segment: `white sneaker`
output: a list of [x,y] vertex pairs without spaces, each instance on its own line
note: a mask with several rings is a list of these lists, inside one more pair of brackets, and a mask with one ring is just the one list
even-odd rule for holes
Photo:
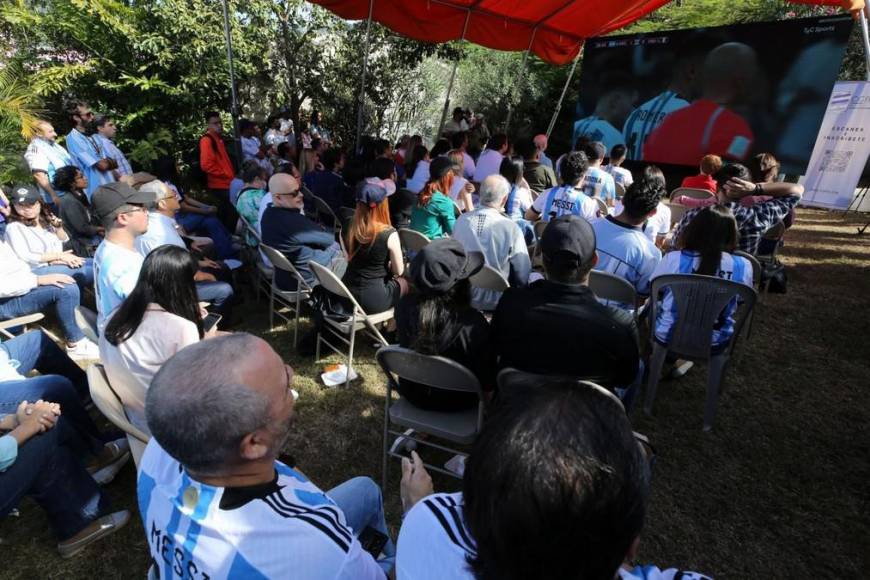
[[100,358],[99,347],[93,342],[86,338],[80,340],[72,347],[67,346],[66,352],[69,357],[74,360],[99,360]]
[[104,447],[104,456],[97,462],[88,468],[94,480],[100,485],[105,485],[111,482],[117,474],[129,460],[131,456],[128,440],[124,437],[108,443]]

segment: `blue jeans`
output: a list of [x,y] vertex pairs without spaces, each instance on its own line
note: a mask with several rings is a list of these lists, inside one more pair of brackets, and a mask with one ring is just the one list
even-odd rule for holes
[[236,257],[237,252],[233,249],[230,234],[217,217],[193,213],[181,212],[176,213],[176,221],[188,232],[206,236],[212,239],[214,243],[217,256],[220,260]]
[[196,287],[199,300],[212,303],[213,309],[225,317],[229,316],[231,308],[232,301],[234,294],[232,286],[228,283],[215,281],[216,282],[197,282]]
[[[348,524],[352,529],[355,536],[359,536],[366,527],[370,527],[390,538],[386,524],[383,506],[383,500],[380,488],[374,481],[367,477],[355,477],[328,491],[327,495],[334,501],[342,511]],[[389,538],[383,549],[384,557],[377,562],[388,575],[395,565],[395,543]]]
[[75,323],[75,308],[80,304],[80,290],[76,284],[70,284],[62,287],[50,286],[38,286],[24,295],[8,298],[0,298],[0,320],[5,320],[33,313],[44,312],[53,305],[57,317],[67,341],[73,343],[83,339],[84,335]]
[[102,514],[109,511],[109,501],[93,479],[79,462],[75,451],[77,434],[70,427],[65,416],[61,416],[53,429],[31,438],[19,447],[16,461],[5,471],[0,473],[0,518],[5,517],[19,502],[23,496],[30,495],[46,512],[50,523],[58,540],[63,541],[75,535]]
[[64,274],[73,278],[82,293],[86,287],[93,287],[94,283],[94,277],[93,262],[92,258],[84,258],[85,262],[80,268],[73,268],[63,265],[52,265],[39,268],[33,272],[38,275],[55,274]]
[[35,369],[41,375],[21,380],[0,382],[0,414],[14,414],[21,400],[35,401],[40,399],[60,404],[62,414],[88,445],[91,452],[95,454],[100,452],[105,440],[84,408],[84,402],[90,400],[86,373],[74,362],[42,331],[31,331],[1,343],[0,347],[6,350],[10,359],[19,361],[18,372],[23,375]]

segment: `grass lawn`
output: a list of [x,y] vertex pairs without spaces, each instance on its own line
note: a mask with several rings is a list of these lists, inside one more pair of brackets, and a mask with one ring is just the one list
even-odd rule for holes
[[[870,409],[865,395],[870,375],[870,235],[856,236],[857,217],[816,210],[801,210],[782,254],[790,278],[788,295],[767,295],[757,309],[750,340],[741,343],[730,368],[713,433],[701,433],[706,371],[696,368],[681,380],[661,382],[654,417],[645,417],[637,408],[633,418],[637,430],[648,435],[659,452],[640,561],[698,570],[718,578],[783,578],[862,577],[870,550],[868,527],[868,461]],[[382,377],[367,344],[359,349],[355,365],[362,377],[349,389],[325,389],[318,381],[322,366],[296,356],[290,345],[292,337],[285,329],[268,330],[267,306],[249,301],[247,330],[267,338],[296,370],[299,394],[297,426],[288,448],[311,479],[325,490],[354,475],[368,475],[379,481],[384,390]],[[68,562],[59,558],[44,514],[31,500],[21,502],[21,516],[0,521],[3,578],[33,578],[138,577],[146,572],[150,558],[135,499],[135,474],[131,463],[107,489],[116,506],[131,509],[135,517],[125,529],[102,541]],[[393,462],[385,495],[390,522],[399,524],[398,466]],[[458,490],[457,480],[436,478],[436,490]]]

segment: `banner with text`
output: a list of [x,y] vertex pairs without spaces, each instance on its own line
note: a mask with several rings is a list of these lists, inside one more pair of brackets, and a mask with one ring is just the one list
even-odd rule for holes
[[846,210],[852,202],[857,185],[870,153],[870,82],[837,82],[834,86],[806,173],[799,182],[806,188],[802,200],[803,205]]

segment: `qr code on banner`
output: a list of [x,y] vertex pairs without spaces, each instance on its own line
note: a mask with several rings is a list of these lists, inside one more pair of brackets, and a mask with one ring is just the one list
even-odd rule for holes
[[851,158],[852,158],[854,151],[830,150],[826,150],[821,163],[820,172],[841,173],[845,172]]

